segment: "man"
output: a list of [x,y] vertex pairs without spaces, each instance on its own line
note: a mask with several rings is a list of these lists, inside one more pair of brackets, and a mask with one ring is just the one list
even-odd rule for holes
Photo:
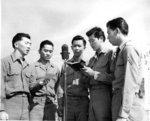
[[52,56],[54,50],[54,46],[52,42],[48,40],[45,40],[40,43],[39,54],[40,54],[40,58],[37,62],[33,63],[30,67],[29,75],[29,84],[32,100],[30,106],[30,120],[33,121],[42,121],[46,120],[55,121],[56,107],[55,103],[56,93],[59,77],[60,72],[57,66],[53,64],[50,60]]
[[138,96],[140,81],[140,76],[141,72],[140,71],[141,55],[138,50],[134,47],[128,39],[128,25],[126,21],[122,18],[120,17],[109,21],[106,26],[107,26],[108,40],[109,38],[110,43],[115,46],[119,46],[118,47],[116,54],[117,58],[116,57],[115,74],[115,79],[114,79],[112,84],[113,90],[112,109],[112,115],[113,121],[142,121],[143,115],[142,109],[139,102],[139,98]]
[[26,62],[24,57],[29,53],[31,45],[31,42],[29,34],[23,33],[17,33],[13,38],[12,43],[13,49],[14,47],[14,52],[9,56],[2,59],[1,64],[2,65],[1,69],[2,74],[1,75],[1,85],[0,102],[1,100],[0,109],[0,119],[5,120],[28,120],[29,118],[29,112],[28,108],[29,104],[28,100],[29,94],[29,88],[28,81],[29,81],[26,77],[28,66],[27,62]]
[[[80,70],[73,70],[75,69],[68,65],[67,66],[65,70],[66,70],[66,74],[67,92],[67,120],[65,121],[87,121],[88,119],[88,107],[89,103],[88,94],[88,82],[86,77],[82,74]],[[73,53],[73,57],[67,62],[73,63],[80,62],[84,64],[85,64],[85,61],[83,59],[83,53],[86,47],[86,42],[84,38],[82,36],[78,35],[72,39],[72,46],[71,46]],[[60,83],[63,90],[64,88],[64,82],[63,78],[64,74],[63,75],[64,70],[62,68],[62,73]]]
[[88,67],[85,67],[83,70],[86,75],[90,77],[90,97],[89,116],[89,121],[111,121],[111,88],[113,77],[113,72],[114,68],[113,63],[113,51],[105,46],[105,37],[104,33],[102,29],[98,27],[95,27],[91,29],[85,34],[88,36],[89,42],[93,50],[96,51],[96,54],[90,59]]

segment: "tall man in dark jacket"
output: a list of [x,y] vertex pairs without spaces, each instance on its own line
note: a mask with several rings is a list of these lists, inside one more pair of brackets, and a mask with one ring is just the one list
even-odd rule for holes
[[83,68],[85,75],[89,76],[90,80],[89,79],[90,87],[90,96],[89,115],[89,121],[111,121],[111,89],[113,77],[114,67],[113,58],[114,58],[113,54],[113,50],[106,47],[105,42],[105,36],[103,30],[99,27],[95,27],[91,29],[85,34],[88,36],[89,42],[93,50],[96,51],[95,55],[90,59],[88,67]]

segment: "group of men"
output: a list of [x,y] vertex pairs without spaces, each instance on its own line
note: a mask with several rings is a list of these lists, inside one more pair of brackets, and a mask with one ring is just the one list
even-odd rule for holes
[[[58,116],[63,116],[64,96],[64,76],[66,76],[67,104],[67,114],[66,121],[143,121],[144,111],[140,103],[139,95],[141,68],[141,54],[132,44],[128,39],[128,24],[122,17],[118,17],[107,22],[106,26],[107,28],[108,39],[111,44],[115,46],[118,46],[116,51],[113,50],[106,46],[105,42],[106,38],[103,30],[99,27],[95,27],[86,32],[90,44],[95,53],[95,54],[87,63],[83,58],[83,53],[86,47],[86,40],[80,35],[74,36],[71,43],[72,45],[73,57],[66,62],[80,62],[84,64],[84,68],[77,70],[68,65],[60,71],[57,66],[50,61],[54,50],[54,44],[49,40],[45,40],[41,42],[39,50],[40,57],[38,61],[30,65],[26,62],[24,57],[28,54],[31,47],[31,39],[29,34],[23,33],[19,33],[15,35],[12,41],[12,45],[15,51],[11,55],[2,59],[1,64],[2,72],[1,76],[0,113],[0,119],[5,120],[27,120],[40,121],[44,120],[55,121],[56,113],[58,109]],[[56,97],[58,101],[58,106],[55,105]],[[66,71],[66,75],[64,75],[64,71]]]

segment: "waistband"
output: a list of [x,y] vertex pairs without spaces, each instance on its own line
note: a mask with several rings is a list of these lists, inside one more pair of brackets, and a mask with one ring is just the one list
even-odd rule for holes
[[76,96],[68,95],[67,98],[69,99],[76,100],[87,99],[85,98],[89,99],[88,98],[87,96]]
[[54,102],[54,98],[43,96],[39,97],[41,96],[34,96],[36,97],[32,97],[33,101],[39,101],[37,102],[41,101],[40,102],[53,103]]
[[102,84],[98,84],[96,85],[91,85],[90,90],[98,90],[104,88],[110,88],[111,90],[111,86]]
[[112,88],[113,93],[115,91],[123,90],[121,89],[123,88]]
[[29,93],[25,92],[16,92],[13,94],[5,97],[8,99],[12,97],[27,97],[28,98],[29,97]]

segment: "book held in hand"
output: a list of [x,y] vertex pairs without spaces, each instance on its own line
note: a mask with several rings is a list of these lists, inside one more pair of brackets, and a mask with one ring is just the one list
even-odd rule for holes
[[84,69],[85,63],[84,61],[83,61],[79,62],[66,62],[67,64],[68,65],[76,71],[80,71],[83,67]]

